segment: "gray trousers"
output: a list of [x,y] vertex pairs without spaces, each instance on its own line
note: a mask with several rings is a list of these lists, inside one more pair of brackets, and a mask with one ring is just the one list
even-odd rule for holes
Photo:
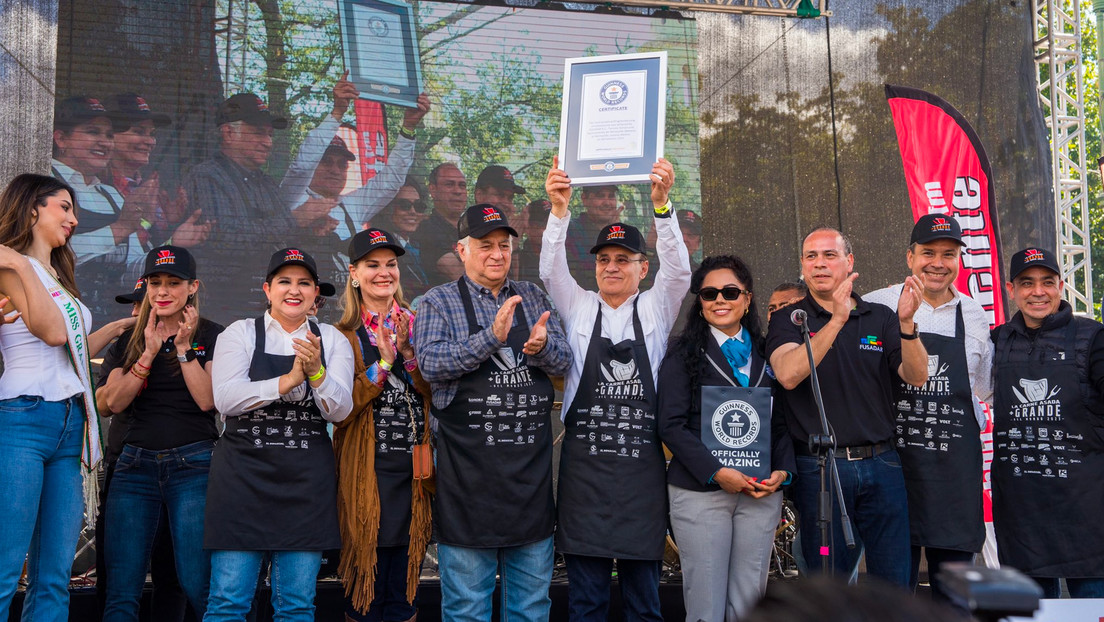
[[683,572],[683,592],[687,622],[734,622],[746,616],[766,589],[775,530],[780,519],[783,496],[780,491],[759,500],[744,494],[731,494],[724,491],[696,492],[669,485],[670,518]]

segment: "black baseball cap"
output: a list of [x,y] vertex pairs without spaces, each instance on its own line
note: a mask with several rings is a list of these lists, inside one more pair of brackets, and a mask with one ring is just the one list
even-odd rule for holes
[[189,280],[196,280],[196,263],[190,252],[182,247],[170,245],[163,245],[150,250],[146,256],[144,270],[140,278],[145,279],[153,274],[162,273],[168,274]]
[[163,127],[171,125],[171,120],[167,115],[153,112],[145,99],[135,93],[131,92],[115,95],[112,100],[113,107],[111,112],[116,119],[125,124],[131,124],[148,120],[152,121],[155,127]]
[[266,275],[266,279],[284,267],[290,265],[299,265],[306,268],[319,288],[320,295],[327,297],[333,296],[336,292],[336,288],[332,284],[319,281],[316,263],[312,256],[299,248],[286,248],[276,251],[270,258]]
[[323,157],[332,156],[330,155],[341,157],[351,162],[356,160],[356,157],[348,147],[345,141],[339,136],[335,135],[324,153]]
[[140,302],[146,296],[146,280],[141,277],[136,283],[132,292],[127,294],[123,294],[115,296],[115,301],[120,304],[132,304]]
[[595,254],[602,248],[606,246],[619,246],[636,253],[646,254],[645,245],[645,240],[639,229],[625,223],[617,222],[606,226],[600,231],[595,244],[590,250],[589,254]]
[[55,107],[54,118],[54,127],[60,129],[69,129],[100,117],[108,118],[114,121],[113,116],[106,109],[100,100],[87,96],[80,95],[66,98],[58,102]]
[[354,263],[373,251],[380,248],[389,248],[395,252],[396,256],[401,256],[405,254],[405,250],[396,240],[395,236],[386,230],[375,228],[370,228],[359,232],[350,239],[348,253],[350,263]]
[[1030,268],[1037,267],[1043,267],[1061,276],[1061,269],[1054,253],[1037,247],[1029,247],[1015,253],[1010,260],[1009,281],[1013,281],[1019,274]]
[[962,233],[960,225],[954,217],[948,215],[934,214],[927,214],[918,219],[912,230],[909,244],[924,244],[941,239],[948,239],[956,242],[962,246],[966,246],[962,239]]
[[498,229],[504,229],[512,236],[519,237],[517,231],[509,225],[506,215],[497,207],[491,204],[483,203],[468,207],[462,215],[458,222],[458,241],[466,237],[481,238]]
[[677,219],[681,229],[686,231],[692,234],[701,235],[702,231],[702,227],[701,216],[692,210],[685,209],[677,211]]
[[251,125],[260,126],[271,126],[276,129],[283,129],[287,127],[288,123],[286,119],[273,116],[269,110],[266,103],[258,95],[251,93],[240,93],[232,96],[219,105],[216,115],[216,126],[237,121],[243,121]]
[[526,190],[515,182],[513,175],[506,167],[498,165],[491,165],[483,169],[477,178],[476,189],[486,187],[492,187],[511,191],[518,194],[526,194]]

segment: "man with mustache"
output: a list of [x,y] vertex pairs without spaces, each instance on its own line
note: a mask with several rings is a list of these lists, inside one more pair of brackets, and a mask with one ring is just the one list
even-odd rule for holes
[[[897,424],[896,447],[901,458],[907,493],[912,547],[910,585],[916,589],[921,553],[925,555],[934,600],[950,601],[939,579],[939,570],[945,562],[971,562],[985,541],[982,504],[982,449],[979,434],[986,421],[981,403],[992,400],[991,368],[992,360],[988,317],[979,303],[959,292],[954,285],[960,271],[963,245],[961,227],[954,217],[930,213],[918,219],[912,231],[906,259],[910,272],[922,282],[922,299],[914,317],[929,358],[929,381],[919,389],[900,381],[895,381],[894,410]],[[895,309],[903,286],[895,285],[863,295],[863,299]]]

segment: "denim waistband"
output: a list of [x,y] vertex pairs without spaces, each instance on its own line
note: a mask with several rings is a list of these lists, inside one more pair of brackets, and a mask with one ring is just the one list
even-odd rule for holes
[[120,456],[132,456],[138,459],[147,458],[155,460],[173,460],[194,455],[201,452],[214,450],[215,440],[203,440],[177,447],[157,450],[143,448],[128,444],[124,445]]

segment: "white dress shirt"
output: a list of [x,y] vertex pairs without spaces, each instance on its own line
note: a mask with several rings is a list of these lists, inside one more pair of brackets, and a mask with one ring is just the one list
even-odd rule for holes
[[[935,308],[923,299],[914,316],[914,321],[918,324],[920,332],[955,337],[957,307],[961,304],[965,334],[965,346],[970,384],[975,400],[975,413],[980,425],[984,427],[985,417],[977,400],[991,403],[993,391],[991,377],[993,355],[989,324],[986,313],[979,303],[960,293],[952,286],[953,299]],[[864,301],[882,304],[896,311],[903,285],[897,284],[862,295]]]
[[574,280],[569,270],[565,247],[570,213],[561,219],[550,213],[544,233],[540,258],[540,276],[563,321],[566,334],[574,356],[573,364],[565,376],[562,418],[569,408],[578,388],[598,309],[602,312],[602,336],[616,343],[633,338],[632,312],[636,302],[654,382],[665,353],[669,334],[676,320],[684,297],[689,289],[691,276],[689,256],[676,217],[654,218],[657,234],[656,252],[659,268],[652,288],[633,295],[615,309],[607,304],[597,292],[585,290]]
[[[124,243],[116,245],[114,235],[109,226],[90,231],[79,223],[70,243],[76,255],[76,262],[78,266],[92,259],[103,256],[108,261],[127,265],[132,269],[119,277],[135,276],[135,268],[140,271],[146,254],[136,233],[130,234]],[[55,175],[72,187],[77,194],[74,198],[77,204],[79,220],[81,210],[100,214],[113,214],[122,209],[125,201],[116,188],[93,177],[88,182],[83,174],[55,159],[52,164]],[[128,283],[134,279],[127,278]]]
[[[223,417],[232,417],[266,406],[284,397],[288,401],[301,400],[306,394],[308,383],[303,383],[284,396],[278,392],[279,377],[258,381],[250,381],[249,370],[256,344],[255,319],[244,319],[232,323],[218,336],[211,370],[215,406]],[[352,390],[354,370],[352,349],[347,339],[332,325],[319,324],[325,356],[326,374],[321,384],[313,390],[314,401],[327,421],[340,422],[350,414],[353,406]],[[288,332],[266,311],[263,317],[265,324],[265,352],[274,355],[294,355],[293,339],[307,340],[307,320],[294,331]]]
[[[387,157],[387,163],[364,185],[341,197],[339,202],[328,215],[338,222],[335,232],[341,240],[347,240],[357,233],[362,225],[387,205],[395,196],[404,183],[414,155],[415,140],[399,136]],[[310,198],[317,198],[321,196],[309,190],[309,186],[318,165],[340,127],[340,123],[331,115],[327,115],[320,125],[310,132],[304,140],[295,158],[281,182],[281,194],[289,209],[294,210]],[[350,230],[346,218],[346,211],[356,230]]]

